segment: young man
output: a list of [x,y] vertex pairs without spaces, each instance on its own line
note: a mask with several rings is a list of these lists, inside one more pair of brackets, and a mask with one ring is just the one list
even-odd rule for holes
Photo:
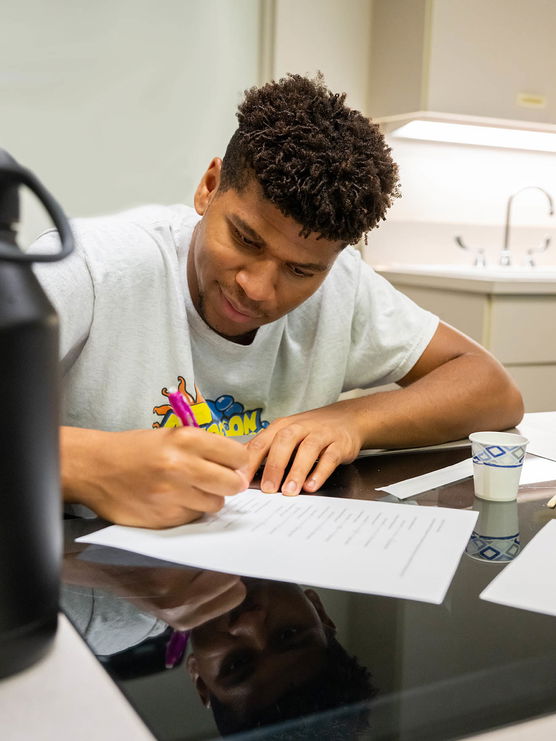
[[[264,460],[262,491],[290,494],[318,491],[337,465],[353,460],[362,447],[404,447],[457,439],[476,429],[504,429],[517,423],[523,414],[521,396],[502,366],[483,348],[411,302],[373,272],[351,247],[380,222],[398,191],[397,169],[377,125],[344,105],[344,96],[329,92],[321,81],[294,75],[247,92],[238,112],[239,125],[222,160],[214,157],[199,183],[192,210],[184,206],[139,208],[111,217],[75,220],[77,251],[67,260],[36,269],[61,317],[65,407],[61,442],[65,500],[85,504],[103,517],[124,524],[158,527],[182,524],[223,506],[223,497],[243,489]],[[165,397],[174,384],[186,395],[202,429],[179,428]],[[341,391],[398,382],[400,389],[337,402]],[[246,446],[230,438],[257,432]],[[54,237],[48,234],[39,241],[48,246]]]

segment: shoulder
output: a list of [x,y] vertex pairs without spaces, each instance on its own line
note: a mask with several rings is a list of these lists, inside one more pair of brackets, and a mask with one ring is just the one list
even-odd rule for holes
[[[75,252],[88,262],[118,263],[130,259],[146,259],[149,254],[155,255],[165,251],[175,255],[182,241],[188,244],[195,225],[199,218],[194,209],[184,205],[178,204],[173,206],[149,205],[133,208],[121,212],[100,216],[72,218],[70,222],[75,241]],[[58,242],[58,234],[53,228],[41,234],[35,244],[36,249],[48,251],[54,249]]]
[[351,294],[355,301],[360,294],[373,294],[394,291],[393,287],[381,276],[377,274],[369,264],[365,262],[361,254],[355,247],[347,246],[342,251],[336,260],[325,283],[327,290],[340,292],[345,299]]

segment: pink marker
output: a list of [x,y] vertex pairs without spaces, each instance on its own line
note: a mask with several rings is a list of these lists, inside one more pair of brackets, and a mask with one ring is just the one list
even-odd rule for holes
[[180,420],[183,426],[195,427],[199,427],[193,412],[190,406],[184,397],[179,391],[172,389],[168,395],[171,407],[176,415]]
[[[176,415],[181,421],[183,426],[190,427],[199,427],[193,412],[190,406],[182,394],[175,389],[172,389],[168,395],[171,407]],[[245,490],[249,485],[249,480],[245,472],[239,469],[234,469],[238,474],[242,480],[243,485]]]

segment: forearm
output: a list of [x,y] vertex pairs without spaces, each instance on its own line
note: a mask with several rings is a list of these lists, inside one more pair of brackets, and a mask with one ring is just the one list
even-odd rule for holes
[[522,419],[523,405],[519,391],[503,367],[491,356],[483,352],[463,354],[446,362],[403,388],[385,392],[380,392],[345,402],[351,405],[356,418],[364,448],[391,448],[433,444],[461,438],[479,429],[506,429],[515,425]]
[[100,431],[63,426],[60,431],[61,478],[63,501],[70,503],[92,504],[89,500],[94,494],[92,483],[94,471],[101,464],[97,459],[97,453],[102,450],[102,437],[104,433]]

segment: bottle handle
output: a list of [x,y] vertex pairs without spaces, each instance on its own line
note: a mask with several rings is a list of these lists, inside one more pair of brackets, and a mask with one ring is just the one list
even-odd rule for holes
[[61,242],[61,249],[55,253],[33,253],[25,252],[4,246],[0,241],[0,259],[19,262],[52,262],[62,259],[72,252],[74,248],[74,242],[73,235],[66,216],[59,204],[29,169],[18,165],[12,168],[1,163],[0,172],[4,181],[15,185],[20,184],[27,186],[37,197],[49,215],[60,236]]

